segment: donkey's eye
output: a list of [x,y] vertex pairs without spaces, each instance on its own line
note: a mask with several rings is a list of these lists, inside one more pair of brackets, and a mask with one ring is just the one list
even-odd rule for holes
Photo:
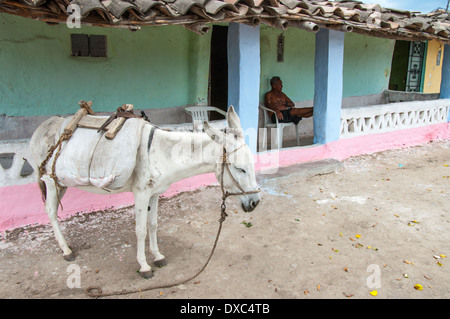
[[246,171],[244,169],[236,167],[236,169],[240,172],[244,174],[246,174]]

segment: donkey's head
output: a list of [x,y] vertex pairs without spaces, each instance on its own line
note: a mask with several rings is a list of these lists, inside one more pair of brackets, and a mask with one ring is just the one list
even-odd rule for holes
[[233,106],[230,106],[227,113],[228,129],[224,132],[212,127],[206,122],[204,124],[205,131],[212,140],[220,145],[223,150],[215,163],[216,166],[215,171],[216,177],[221,185],[223,191],[238,196],[241,202],[242,207],[246,213],[254,210],[260,201],[260,196],[258,192],[255,176],[254,162],[253,155],[249,148],[246,144],[238,115],[234,110]]

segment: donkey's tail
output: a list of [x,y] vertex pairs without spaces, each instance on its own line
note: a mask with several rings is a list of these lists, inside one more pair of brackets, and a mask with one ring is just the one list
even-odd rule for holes
[[42,200],[45,204],[47,195],[47,190],[45,182],[41,180],[42,175],[39,169],[37,171],[38,178],[37,183],[38,181],[39,188],[41,192],[41,193]]

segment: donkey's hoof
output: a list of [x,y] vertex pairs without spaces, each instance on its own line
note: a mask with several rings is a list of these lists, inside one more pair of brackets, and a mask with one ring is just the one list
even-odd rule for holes
[[166,266],[167,264],[167,262],[165,258],[163,259],[154,261],[154,264],[155,266],[160,268]]
[[150,270],[151,271],[139,272],[141,276],[145,279],[149,279],[153,277],[154,275],[152,271]]
[[67,261],[71,261],[75,260],[75,255],[73,252],[68,255],[63,255],[63,258]]

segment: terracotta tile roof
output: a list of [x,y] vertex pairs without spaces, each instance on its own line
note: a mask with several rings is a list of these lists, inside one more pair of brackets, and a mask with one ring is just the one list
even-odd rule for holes
[[316,32],[321,27],[355,32],[380,37],[411,40],[422,40],[437,39],[446,43],[450,42],[450,19],[447,11],[441,10],[426,14],[382,7],[377,4],[368,4],[358,1],[344,0],[336,1],[284,0],[102,0],[0,0],[0,11],[30,18],[43,20],[49,23],[58,23],[65,22],[70,13],[66,13],[68,5],[79,5],[81,22],[94,25],[138,28],[142,25],[157,25],[180,24],[196,32],[202,33],[210,29],[205,23],[216,22],[238,22],[256,25],[262,23],[283,29],[290,27],[297,27]]

